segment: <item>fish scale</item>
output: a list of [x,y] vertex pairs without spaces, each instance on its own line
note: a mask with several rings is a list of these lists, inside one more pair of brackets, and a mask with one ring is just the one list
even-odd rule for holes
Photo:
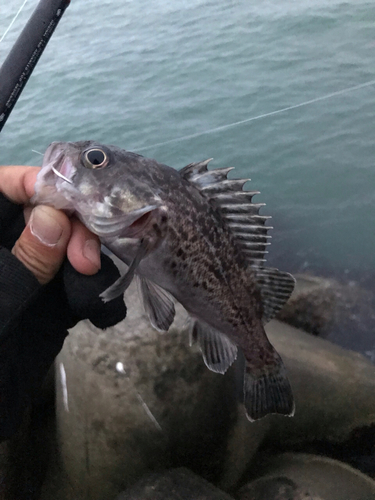
[[238,349],[245,355],[244,404],[248,418],[253,421],[270,413],[292,415],[294,411],[293,395],[282,360],[266,337],[264,326],[283,306],[293,290],[294,280],[290,274],[264,266],[266,249],[269,244],[267,217],[258,214],[264,203],[253,203],[251,198],[259,192],[242,190],[248,179],[227,179],[232,168],[208,170],[209,160],[191,164],[178,171],[152,160],[118,148],[86,141],[74,143],[53,143],[46,152],[35,188],[36,193],[34,202],[50,204],[58,208],[73,210],[85,225],[99,236],[103,244],[129,266],[127,273],[100,295],[106,302],[122,294],[136,275],[140,278],[140,289],[146,311],[153,326],[159,330],[168,330],[175,316],[174,301],[180,302],[191,316],[190,338],[200,346],[206,366],[215,372],[224,373],[236,358]]

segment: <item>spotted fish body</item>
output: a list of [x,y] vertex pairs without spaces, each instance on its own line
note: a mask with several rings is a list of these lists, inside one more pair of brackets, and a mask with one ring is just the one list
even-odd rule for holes
[[178,171],[157,162],[112,146],[105,146],[89,141],[75,143],[53,143],[46,152],[36,186],[36,202],[52,204],[56,207],[75,211],[86,226],[100,237],[102,243],[129,266],[128,272],[100,296],[105,300],[110,300],[124,292],[136,273],[140,277],[144,305],[152,323],[158,330],[167,330],[174,319],[174,299],[183,305],[192,318],[191,339],[199,344],[206,365],[215,372],[224,373],[236,358],[238,346],[243,352],[246,360],[244,383],[244,402],[248,418],[255,421],[269,413],[294,414],[294,405],[292,393],[281,359],[266,337],[263,325],[277,313],[289,297],[294,287],[294,279],[287,273],[264,267],[264,254],[269,241],[265,224],[268,217],[259,215],[260,204],[253,204],[252,197],[259,192],[242,191],[246,180],[227,179],[229,169],[207,170],[208,161],[192,164]]

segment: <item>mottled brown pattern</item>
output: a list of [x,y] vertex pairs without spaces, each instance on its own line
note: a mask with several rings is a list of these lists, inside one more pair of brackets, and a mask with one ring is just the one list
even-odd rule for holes
[[[272,361],[272,357],[266,357],[268,346],[261,322],[262,310],[259,292],[253,275],[249,272],[244,256],[234,243],[231,233],[218,212],[211,204],[207,198],[197,191],[196,187],[173,176],[168,183],[168,198],[163,198],[168,210],[169,217],[167,238],[170,254],[174,256],[173,265],[174,275],[188,288],[185,283],[192,283],[195,288],[199,287],[201,299],[211,307],[212,313],[217,315],[222,326],[227,324],[232,338],[246,351],[254,364]],[[178,197],[172,194],[178,192]]]
[[[166,208],[167,224],[167,232],[161,265],[176,283],[175,297],[194,315],[200,316],[200,306],[204,303],[207,314],[204,320],[228,335],[242,348],[248,360],[254,367],[273,362],[273,357],[261,322],[262,306],[255,276],[248,268],[246,260],[221,214],[210,200],[198,190],[196,186],[184,179],[173,169],[155,161],[111,146],[106,148],[112,157],[112,162],[107,168],[93,172],[83,168],[78,169],[76,183],[90,175],[95,175],[95,182],[102,190],[104,185],[111,185],[115,182],[120,187],[130,187],[138,199],[147,203],[150,197],[159,196]],[[88,147],[89,143],[77,144],[75,155],[79,156],[79,151]],[[158,236],[158,228],[154,225],[152,229]],[[116,196],[121,198],[121,192]],[[112,202],[116,204],[116,197]]]
[[[102,146],[87,142],[53,146],[48,155],[53,156],[53,148],[63,150],[77,169],[74,175],[74,187],[78,190],[72,196],[74,208],[80,213],[80,207],[87,203],[84,193],[88,185],[95,186],[91,215],[81,217],[91,230],[102,216],[100,211],[110,206],[109,220],[120,220],[124,210],[135,213],[143,207],[155,207],[150,218],[150,223],[140,227],[143,231],[139,244],[147,243],[149,250],[147,257],[139,265],[138,273],[169,291],[184,306],[191,315],[227,336],[243,350],[246,359],[245,404],[250,418],[258,418],[271,411],[289,414],[292,410],[292,399],[289,384],[281,368],[281,360],[268,341],[262,323],[263,310],[261,293],[254,270],[250,266],[244,247],[239,244],[239,239],[229,226],[230,222],[215,201],[203,193],[195,183],[188,180],[189,171],[185,168],[182,174],[167,166],[150,159],[110,146]],[[110,159],[108,166],[94,171],[83,167],[80,161],[80,153],[89,146],[102,147]],[[103,232],[102,241],[128,264],[134,257],[134,248]],[[260,207],[250,204],[253,193],[238,192],[244,181],[230,183],[230,190],[237,190],[236,203],[246,203],[252,215],[257,214]],[[265,392],[264,401],[256,401],[252,405],[251,394]],[[255,225],[253,233],[266,234],[267,228]],[[283,394],[274,401],[274,391],[279,390],[279,385]],[[223,194],[226,202],[231,201],[231,192]],[[199,168],[199,176],[206,168],[203,163]],[[258,377],[260,381],[259,389],[255,387]],[[216,173],[224,179],[227,174]],[[97,209],[101,202],[102,209]]]

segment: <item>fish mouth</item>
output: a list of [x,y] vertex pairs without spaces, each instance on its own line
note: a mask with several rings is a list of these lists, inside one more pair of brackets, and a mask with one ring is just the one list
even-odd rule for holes
[[160,208],[156,205],[149,205],[128,213],[121,213],[110,217],[90,216],[84,219],[91,230],[100,237],[110,239],[118,238],[141,239],[150,227],[154,219],[153,214]]
[[42,169],[48,169],[52,171],[56,176],[67,182],[71,185],[73,183],[72,179],[76,171],[76,169],[72,164],[71,160],[65,155],[62,149],[61,143],[52,143],[47,149],[43,159]]
[[79,155],[80,149],[73,143],[54,142],[48,147],[44,155],[41,169],[34,187],[36,193],[31,202],[37,204],[46,204],[67,211],[69,215],[75,213],[80,220],[93,232],[103,239],[112,240],[120,238],[138,240],[142,239],[145,234],[152,231],[153,224],[159,223],[158,215],[162,207],[160,198],[150,199],[147,204],[137,200],[130,202],[124,206],[119,201],[119,190],[104,187],[101,189],[95,182],[95,178],[90,184],[90,179],[86,182],[79,173]]
[[76,168],[73,165],[69,156],[65,154],[66,144],[54,142],[48,147],[44,155],[41,169],[38,174],[36,182],[34,186],[35,194],[31,201],[33,204],[47,204],[59,209],[70,211],[74,211],[74,206],[71,200],[72,196],[77,193],[73,183],[73,178],[76,172]]
[[[51,167],[52,172],[53,171],[55,175],[59,177],[65,181],[71,184],[72,184],[72,180],[67,177],[62,172],[68,170],[66,167],[66,162],[63,161],[63,158],[62,159],[60,155]],[[61,167],[61,171],[56,168],[61,162],[62,160],[63,162]],[[71,169],[69,169],[69,173],[70,173]]]

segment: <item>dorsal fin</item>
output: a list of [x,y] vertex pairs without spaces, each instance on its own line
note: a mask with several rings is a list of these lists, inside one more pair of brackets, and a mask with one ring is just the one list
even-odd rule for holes
[[267,246],[270,244],[267,231],[272,228],[264,225],[270,217],[259,215],[259,210],[265,203],[253,203],[251,198],[260,191],[243,191],[243,185],[251,179],[228,179],[227,175],[234,167],[208,170],[207,166],[211,159],[200,162],[190,164],[179,171],[182,177],[195,185],[201,193],[208,197],[218,210],[230,229],[250,266],[257,267],[264,265]]
[[212,160],[212,158],[201,162],[198,162],[192,163],[186,166],[179,171],[179,174],[185,179],[191,181],[194,176],[208,171],[207,168],[208,163]]
[[251,269],[256,275],[256,281],[260,289],[263,307],[263,314],[262,318],[264,324],[271,320],[282,308],[290,297],[295,285],[295,280],[292,275],[286,272],[282,272],[275,268],[264,268],[260,267]]

